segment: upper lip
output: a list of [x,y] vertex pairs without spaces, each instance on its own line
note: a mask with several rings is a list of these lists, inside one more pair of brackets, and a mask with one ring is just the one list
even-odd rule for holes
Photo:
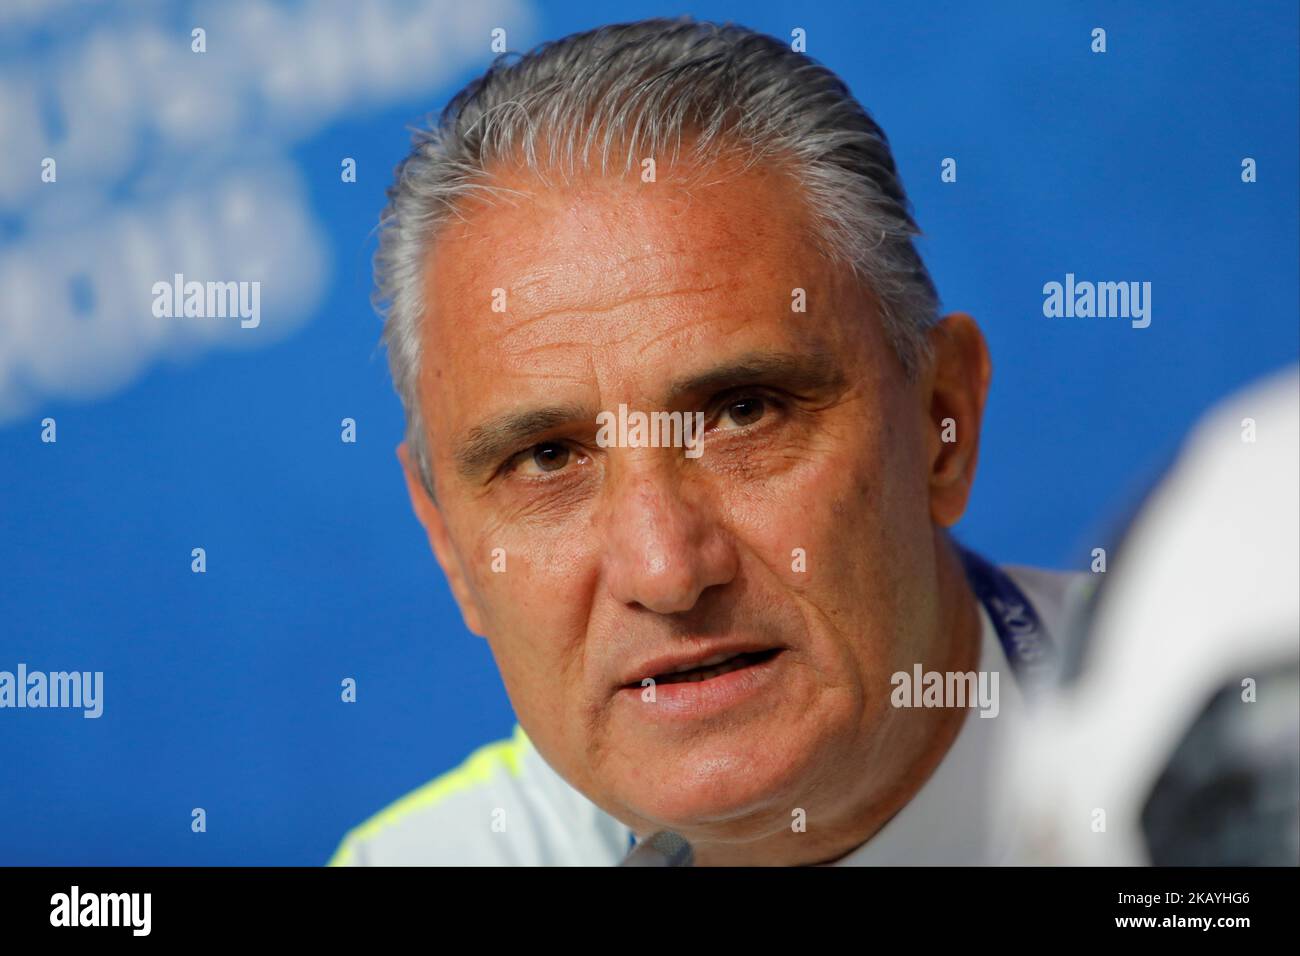
[[778,645],[752,640],[741,641],[731,640],[705,642],[691,649],[683,648],[645,659],[624,674],[620,687],[639,685],[645,678],[655,678],[664,674],[685,671],[704,666],[710,666],[740,654],[755,653],[779,649]]

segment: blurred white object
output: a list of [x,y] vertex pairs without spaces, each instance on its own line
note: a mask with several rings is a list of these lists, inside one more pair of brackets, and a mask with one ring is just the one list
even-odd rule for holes
[[1092,605],[1067,636],[1059,682],[1002,755],[1003,799],[1019,808],[1019,835],[1011,862],[1022,864],[1113,865],[1297,865],[1300,861],[1300,373],[1294,368],[1221,402],[1196,425],[1172,469],[1140,510],[1119,548],[1111,553]]

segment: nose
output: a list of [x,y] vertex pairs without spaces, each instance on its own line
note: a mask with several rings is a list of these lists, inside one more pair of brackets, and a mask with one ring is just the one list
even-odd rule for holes
[[730,582],[735,576],[738,563],[734,546],[711,506],[702,498],[691,498],[682,482],[671,475],[645,475],[623,480],[620,487],[611,488],[604,559],[605,581],[613,597],[625,605],[642,607],[655,613],[670,614],[690,611],[708,588]]

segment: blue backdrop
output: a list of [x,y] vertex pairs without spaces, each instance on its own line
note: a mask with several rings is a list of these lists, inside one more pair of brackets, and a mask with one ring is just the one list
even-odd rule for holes
[[[374,226],[393,167],[407,151],[408,129],[490,62],[489,29],[504,26],[512,50],[604,23],[669,13],[738,21],[780,37],[805,29],[809,53],[839,73],[887,131],[925,236],[920,245],[946,305],[980,319],[996,362],[978,481],[961,537],[1000,561],[1078,567],[1208,404],[1297,356],[1297,5],[1289,0],[1243,5],[836,3],[544,3],[486,0],[455,29],[444,5],[379,2],[377,21],[335,3],[249,4],[247,19],[223,27],[222,5],[59,1],[37,14],[18,3],[0,22],[0,300],[0,669],[104,671],[104,716],[92,721],[71,710],[0,710],[0,864],[311,864],[325,861],[345,829],[510,729],[513,717],[485,643],[466,633],[409,505],[395,455],[403,424],[368,301]],[[167,236],[157,263],[233,262],[253,249],[283,281],[262,302],[268,334],[154,341],[138,330],[155,321],[103,266],[136,236],[124,222]],[[1120,319],[1044,319],[1042,286],[1070,272],[1082,279],[1151,281],[1152,325],[1139,331]],[[56,183],[40,182],[44,157],[63,158]],[[206,54],[193,51],[191,27],[207,23]],[[357,703],[340,702],[342,678],[357,679]],[[191,573],[193,547],[206,548],[207,574]],[[340,442],[342,418],[356,419],[358,442]],[[957,182],[940,181],[943,158],[957,159]],[[57,443],[41,442],[43,418],[57,420]],[[1106,29],[1106,53],[1091,52],[1093,27]],[[191,832],[194,807],[207,810],[207,832]],[[1241,181],[1244,158],[1257,161],[1258,182]],[[343,157],[356,159],[356,183],[341,180]],[[246,193],[213,193],[226,176]]]

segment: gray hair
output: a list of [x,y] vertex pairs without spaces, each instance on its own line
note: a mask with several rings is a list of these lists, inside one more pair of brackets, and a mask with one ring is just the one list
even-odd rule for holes
[[787,168],[802,189],[824,252],[874,291],[887,339],[910,378],[929,356],[927,330],[938,320],[938,296],[911,238],[918,233],[885,134],[834,73],[780,41],[733,24],[719,25],[684,18],[649,20],[600,28],[542,45],[522,57],[505,54],[452,99],[434,126],[414,133],[412,151],[398,167],[380,223],[374,304],[385,320],[383,335],[397,392],[406,410],[406,439],[426,489],[433,495],[433,479],[418,391],[426,256],[439,225],[458,216],[464,199],[498,194],[489,172],[499,164],[516,162],[545,181],[545,172],[590,168],[596,155],[603,173],[622,155],[624,174],[643,157],[679,152],[685,139],[694,165],[708,165],[726,155],[742,155],[745,164],[768,162]]

